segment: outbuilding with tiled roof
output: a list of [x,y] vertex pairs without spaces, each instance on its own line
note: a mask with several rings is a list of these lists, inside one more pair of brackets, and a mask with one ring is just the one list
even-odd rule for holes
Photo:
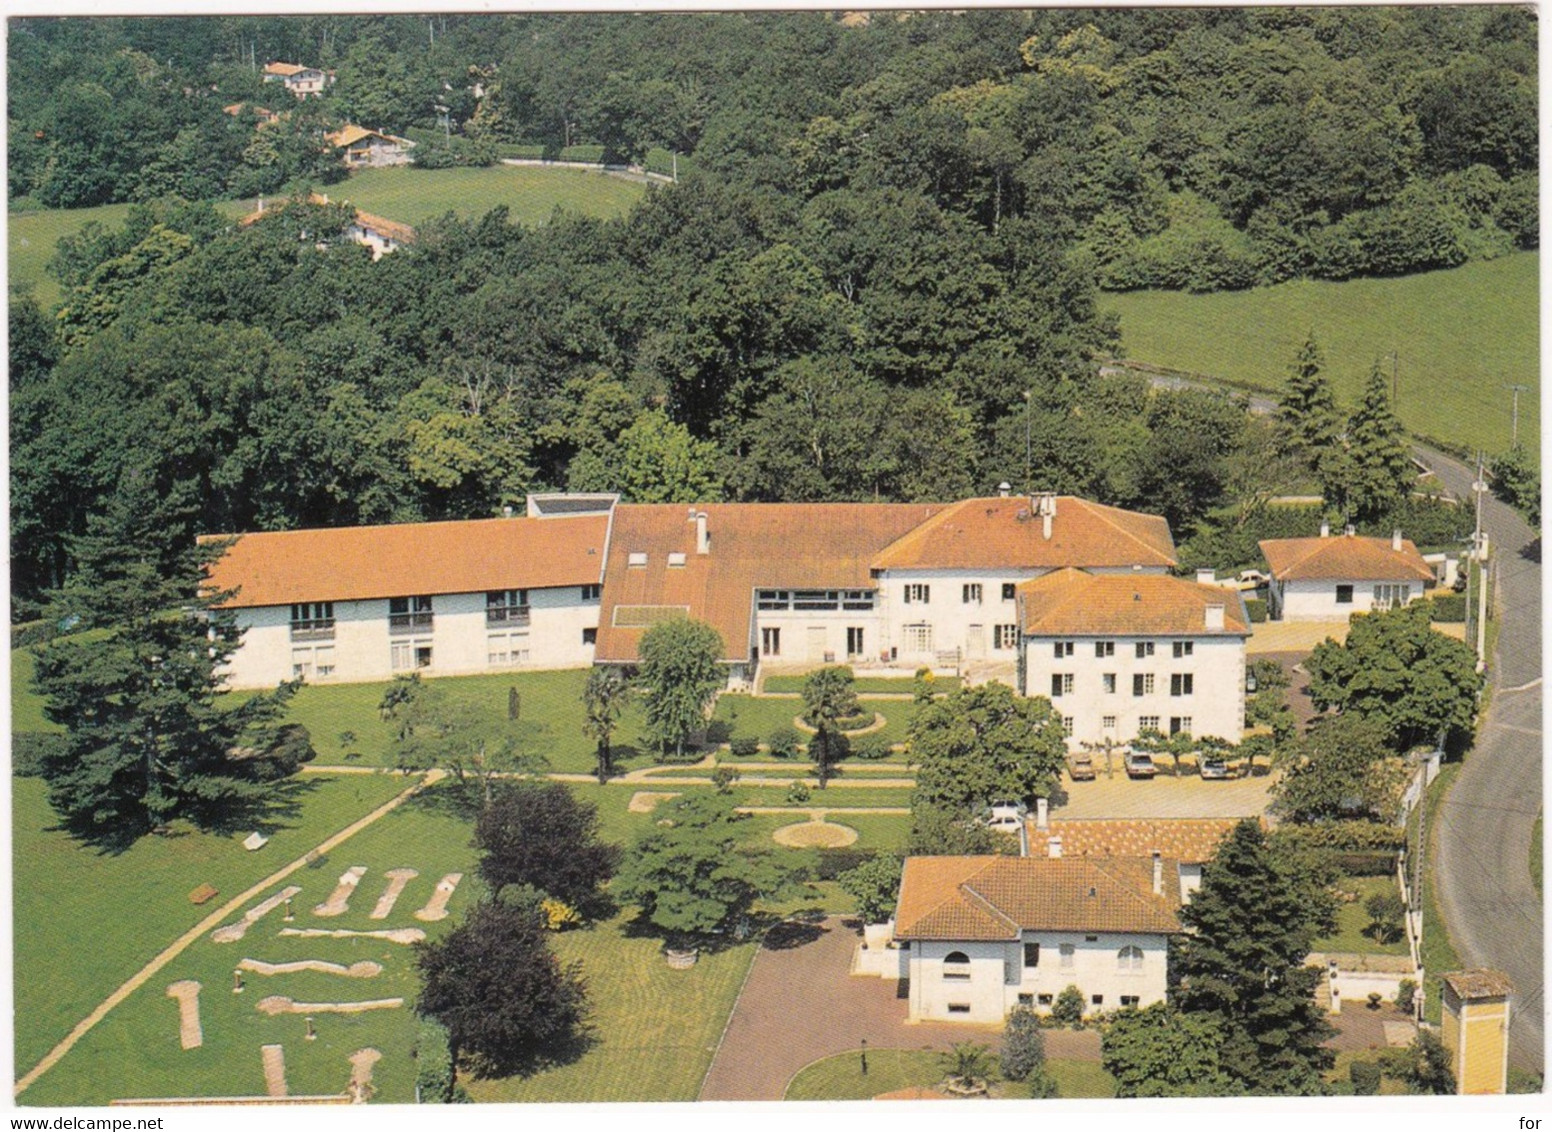
[[1272,618],[1284,620],[1346,620],[1352,613],[1386,609],[1420,599],[1436,579],[1435,571],[1423,558],[1414,543],[1397,530],[1388,538],[1358,536],[1349,526],[1344,533],[1333,536],[1324,524],[1320,537],[1264,540],[1258,544],[1270,570],[1269,611]]

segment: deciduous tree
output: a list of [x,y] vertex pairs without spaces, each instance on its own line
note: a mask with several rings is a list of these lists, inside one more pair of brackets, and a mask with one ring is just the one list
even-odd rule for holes
[[1222,1066],[1220,1053],[1224,1039],[1220,1023],[1213,1015],[1186,1012],[1162,1002],[1140,1009],[1126,1009],[1111,1015],[1102,1037],[1102,1066],[1115,1078],[1117,1097],[1197,1097],[1226,1095],[1234,1091],[1231,1079]]
[[1305,734],[1275,747],[1272,762],[1284,774],[1272,789],[1274,812],[1287,820],[1304,823],[1358,819],[1387,822],[1395,818],[1409,771],[1387,743],[1384,727],[1355,713],[1345,713],[1316,721]]
[[611,878],[622,854],[619,846],[598,842],[598,807],[577,798],[564,783],[519,782],[502,785],[481,811],[475,825],[474,842],[482,854],[478,870],[490,891],[499,893],[506,884],[529,885],[578,909],[596,902],[600,887]]
[[673,619],[652,626],[642,636],[639,648],[641,663],[639,675],[649,736],[661,752],[672,748],[676,756],[682,756],[686,744],[705,727],[707,713],[727,676],[720,660],[725,650],[720,634],[708,624],[690,619]]
[[998,799],[1030,800],[1053,790],[1063,765],[1065,750],[1063,725],[1047,699],[1018,697],[1009,686],[994,681],[957,691],[920,709],[910,728],[910,751],[919,768],[913,806],[931,806],[959,816],[975,816],[979,809]]

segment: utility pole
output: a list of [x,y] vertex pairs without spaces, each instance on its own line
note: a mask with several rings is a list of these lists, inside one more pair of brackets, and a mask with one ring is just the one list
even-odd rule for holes
[[[1487,485],[1484,480],[1484,456],[1479,448],[1477,463],[1477,476],[1471,487],[1476,497],[1475,516],[1475,526],[1472,542],[1472,559],[1476,564],[1478,571],[1477,590],[1477,610],[1475,644],[1478,672],[1484,668],[1486,595],[1487,583],[1482,551],[1482,497]],[[1468,566],[1468,588],[1470,583],[1470,575]]]
[[1518,401],[1519,394],[1529,389],[1527,385],[1515,383],[1504,387],[1512,391],[1512,434],[1511,447],[1517,447]]

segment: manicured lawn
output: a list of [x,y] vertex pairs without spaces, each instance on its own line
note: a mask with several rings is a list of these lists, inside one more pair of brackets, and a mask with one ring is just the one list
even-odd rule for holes
[[[1340,1086],[1345,1084],[1350,1087],[1350,1066],[1355,1061],[1376,1061],[1378,1056],[1378,1051],[1368,1050],[1363,1051],[1351,1050],[1344,1050],[1337,1053],[1334,1067],[1324,1076],[1328,1082]],[[1389,1077],[1382,1077],[1378,1095],[1405,1096],[1407,1091],[1404,1083]]]
[[[81,1018],[165,946],[223,902],[404,789],[407,781],[397,776],[347,776],[306,775],[298,812],[273,832],[271,843],[256,853],[243,850],[238,839],[191,832],[169,837],[146,837],[120,855],[100,855],[51,828],[56,822],[40,779],[12,779],[16,1023],[15,1046],[18,1071],[30,1069]],[[196,907],[186,899],[190,890],[207,881],[221,891],[214,906]]]
[[[794,718],[802,713],[802,701],[735,694],[726,694],[718,698],[713,718],[731,726],[731,733],[727,738],[754,737],[764,744],[775,730],[794,728]],[[909,701],[863,700],[865,707],[885,716],[886,723],[881,730],[857,737],[857,741],[882,741],[893,744],[905,742],[908,727],[919,706]],[[809,736],[799,730],[799,741],[806,744]],[[763,760],[769,757],[763,750],[757,757]]]
[[[905,807],[909,805],[912,790],[908,788],[885,787],[866,789],[857,788],[851,789],[833,784],[823,790],[811,787],[808,802],[792,803],[787,800],[787,787],[737,786],[734,792],[739,806],[796,806],[806,809],[833,807]],[[835,817],[836,821],[846,822],[852,815],[841,814]],[[793,820],[803,820],[798,814]]]
[[703,952],[697,965],[686,971],[673,971],[665,964],[658,937],[635,934],[628,922],[635,916],[634,908],[615,920],[586,930],[563,933],[554,940],[561,961],[580,960],[588,986],[597,1042],[576,1063],[545,1070],[526,1078],[468,1082],[472,1097],[481,1102],[545,1102],[694,1101],[757,947],[752,941],[712,955]]
[[[916,681],[910,677],[859,676],[854,681],[854,690],[860,694],[914,694]],[[802,675],[780,675],[768,677],[763,684],[763,692],[768,693],[802,693],[806,678]],[[959,689],[961,681],[957,676],[936,676],[934,682],[934,687],[938,693],[948,693]]]
[[[867,1054],[868,1074],[862,1075],[860,1050],[830,1057],[803,1068],[789,1084],[784,1099],[790,1101],[813,1100],[860,1100],[911,1087],[935,1087],[945,1078],[942,1054],[928,1050],[870,1049]],[[1096,1063],[1053,1059],[1047,1062],[1047,1069],[1057,1081],[1059,1098],[1114,1098],[1114,1080]],[[993,1084],[993,1094],[1007,1099],[1027,1096],[1022,1082]]]
[[1405,935],[1393,942],[1381,944],[1365,931],[1371,921],[1363,904],[1372,894],[1383,893],[1399,895],[1396,882],[1393,877],[1342,877],[1337,886],[1340,890],[1358,893],[1358,900],[1338,904],[1336,931],[1332,935],[1314,940],[1311,950],[1324,952],[1371,953],[1402,955],[1410,954]]
[[[283,1044],[288,1087],[293,1094],[339,1094],[349,1078],[348,1055],[367,1046],[383,1053],[372,1079],[380,1102],[412,1102],[416,1067],[411,1056],[417,1025],[409,1006],[417,990],[412,948],[377,939],[307,939],[277,936],[283,922],[278,910],[253,926],[243,941],[221,944],[203,937],[112,1012],[22,1097],[29,1104],[101,1104],[118,1097],[256,1095],[264,1092],[260,1046]],[[418,800],[398,809],[286,882],[302,887],[293,902],[296,927],[364,929],[417,926],[433,937],[449,929],[478,893],[466,823]],[[316,1014],[317,1041],[304,1041],[305,1021],[300,1015],[261,1015],[255,1004],[268,995],[283,995],[296,1001],[329,1002],[403,997],[406,1006],[354,1015]],[[234,966],[244,957],[275,963],[315,958],[345,965],[369,959],[382,965],[381,975],[357,979],[319,972],[245,976],[245,992],[232,994]],[[203,1046],[185,1052],[178,1043],[177,1006],[166,997],[166,986],[183,978],[199,981]],[[358,865],[368,869],[344,916],[322,920],[311,914],[314,905],[327,899],[345,868]],[[431,925],[411,915],[427,901],[440,877],[454,870],[465,874],[448,907],[454,915]],[[384,888],[383,872],[401,866],[418,870],[386,921],[369,917]],[[198,870],[180,872],[179,887]]]
[[499,206],[507,206],[511,220],[532,226],[548,221],[556,208],[603,218],[621,215],[648,191],[645,185],[597,172],[497,165],[493,167],[428,170],[400,167],[358,170],[345,182],[326,188],[331,200],[347,200],[360,209],[415,226],[450,211],[466,217],[478,217]]
[[59,732],[63,729],[44,718],[43,711],[44,701],[32,688],[35,659],[30,649],[16,649],[11,652],[10,684],[11,688],[11,731]]
[[1519,382],[1531,388],[1520,396],[1520,439],[1532,456],[1539,451],[1539,255],[1533,251],[1445,270],[1392,279],[1364,279],[1341,282],[1292,282],[1248,291],[1194,295],[1181,292],[1141,292],[1103,296],[1101,307],[1119,313],[1126,356],[1133,360],[1222,377],[1273,392],[1282,390],[1287,370],[1311,330],[1326,354],[1327,369],[1343,411],[1350,411],[1375,360],[1399,352],[1399,414],[1407,429],[1466,447],[1500,452],[1510,447],[1511,395],[1503,386]]

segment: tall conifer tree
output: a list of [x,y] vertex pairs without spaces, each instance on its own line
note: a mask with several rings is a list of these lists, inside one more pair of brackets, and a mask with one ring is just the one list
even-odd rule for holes
[[1382,518],[1404,500],[1414,476],[1404,429],[1392,406],[1385,376],[1376,360],[1367,381],[1362,401],[1348,422],[1347,445],[1350,470],[1346,493],[1346,503],[1350,516],[1356,519]]

